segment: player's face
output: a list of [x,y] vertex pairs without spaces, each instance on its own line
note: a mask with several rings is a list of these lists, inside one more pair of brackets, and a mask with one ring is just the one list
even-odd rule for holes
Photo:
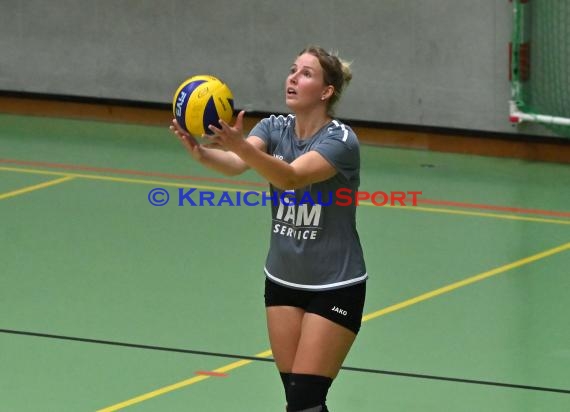
[[306,53],[299,56],[291,67],[285,83],[285,97],[287,106],[293,110],[305,109],[321,104],[326,104],[322,98],[326,87],[322,68],[317,57],[310,54]]

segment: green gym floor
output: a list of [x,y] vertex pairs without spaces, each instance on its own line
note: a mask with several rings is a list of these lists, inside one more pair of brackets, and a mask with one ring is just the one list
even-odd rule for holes
[[[269,239],[270,217],[266,206],[177,206],[178,189],[236,193],[267,188],[252,171],[232,180],[211,173],[195,164],[166,126],[162,127],[0,114],[0,412],[135,411],[235,411],[260,412],[283,411],[285,402],[266,336],[263,300],[263,265]],[[362,146],[362,191],[423,191],[416,206],[378,207],[366,202],[358,209],[358,224],[370,275],[363,328],[327,400],[332,412],[422,411],[487,412],[570,411],[570,169],[568,165],[377,147]],[[166,188],[171,201],[163,207],[152,206],[148,199],[151,188]]]

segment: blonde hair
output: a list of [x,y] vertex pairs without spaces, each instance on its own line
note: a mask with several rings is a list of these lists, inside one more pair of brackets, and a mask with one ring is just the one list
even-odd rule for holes
[[339,58],[337,52],[328,52],[320,46],[308,46],[299,53],[299,55],[308,53],[314,56],[318,59],[323,70],[324,80],[325,84],[333,86],[334,90],[333,94],[327,103],[329,114],[332,114],[333,108],[340,98],[342,93],[352,78],[352,74],[350,66],[352,62],[348,62]]

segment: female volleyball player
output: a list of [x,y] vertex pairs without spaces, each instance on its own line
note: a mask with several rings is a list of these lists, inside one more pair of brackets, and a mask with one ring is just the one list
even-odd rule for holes
[[[269,338],[273,354],[285,388],[287,411],[315,412],[328,410],[326,404],[327,393],[359,331],[365,298],[366,269],[355,221],[356,208],[354,202],[349,206],[340,206],[326,197],[344,187],[355,193],[359,185],[360,158],[358,140],[350,128],[334,118],[332,109],[352,76],[348,65],[335,56],[318,47],[310,47],[300,53],[291,67],[285,83],[285,100],[293,114],[286,116],[271,116],[260,121],[245,140],[242,133],[244,111],[238,114],[234,127],[221,121],[219,129],[210,125],[212,143],[225,150],[218,150],[197,144],[196,140],[182,131],[174,120],[171,127],[195,159],[205,166],[228,175],[237,175],[251,167],[269,182],[271,192],[279,194],[273,199],[271,240],[265,266],[265,300]],[[308,192],[311,199],[322,199],[320,203],[301,201]]]

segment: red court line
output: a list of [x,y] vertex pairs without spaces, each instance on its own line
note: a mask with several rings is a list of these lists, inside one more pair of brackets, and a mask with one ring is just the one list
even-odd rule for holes
[[240,185],[245,185],[259,187],[268,187],[266,183],[238,180],[217,178],[203,177],[184,175],[179,175],[157,172],[149,172],[134,170],[97,167],[82,165],[75,165],[56,163],[33,161],[25,161],[9,159],[0,159],[0,163],[14,164],[24,166],[45,167],[58,169],[87,171],[119,174],[152,177],[160,177],[172,179],[189,180],[213,182],[218,183]]
[[227,377],[228,375],[229,374],[216,372],[210,371],[198,371],[194,373],[197,375],[202,375],[214,377]]
[[500,206],[481,204],[468,203],[449,201],[443,201],[417,198],[417,203],[422,203],[432,205],[436,205],[447,206],[470,209],[474,208],[475,209],[489,210],[513,213],[538,215],[542,215],[556,217],[570,217],[570,212],[564,212],[535,209],[530,209],[514,207]]
[[[70,170],[74,170],[100,172],[150,177],[162,177],[172,179],[203,181],[236,185],[244,185],[267,188],[267,183],[262,183],[249,181],[184,175],[180,175],[158,172],[148,172],[135,170],[97,167],[82,165],[74,165],[57,163],[34,161],[26,161],[11,159],[0,159],[0,163],[14,164],[18,165],[27,166],[43,167]],[[436,205],[468,209],[488,210],[520,214],[537,215],[566,218],[570,218],[570,212],[553,211],[538,209],[530,209],[524,208],[460,202],[428,199],[423,199],[418,197],[417,202],[430,205]]]

